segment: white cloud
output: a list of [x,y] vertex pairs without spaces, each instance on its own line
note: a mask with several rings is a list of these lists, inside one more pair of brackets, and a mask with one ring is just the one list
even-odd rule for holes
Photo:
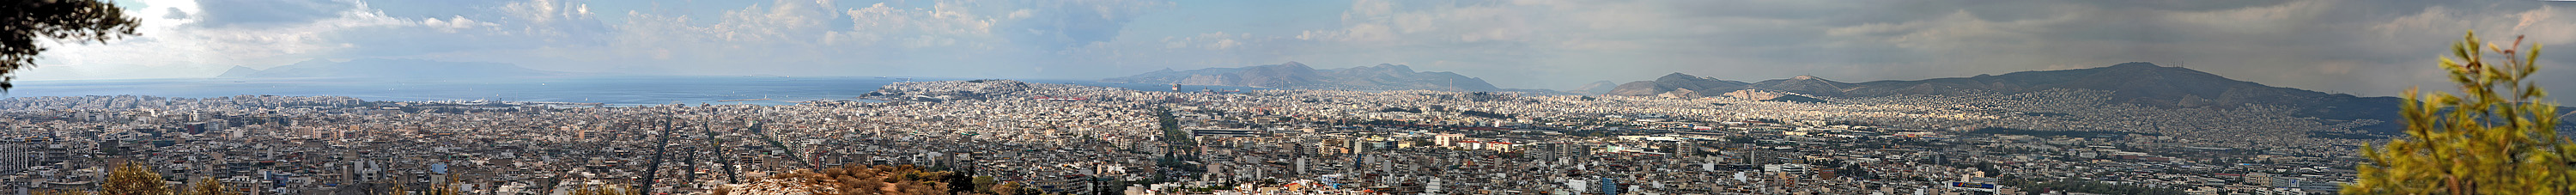
[[[982,17],[967,10],[955,9],[957,5],[951,2],[940,2],[931,9],[905,9],[889,7],[882,3],[875,4],[867,8],[851,10],[846,13],[856,25],[845,32],[835,32],[861,46],[873,45],[878,42],[893,39],[902,46],[910,48],[953,45],[961,39],[996,41],[992,35],[995,20]],[[1024,13],[1012,13],[1016,18],[1025,18]]]
[[[367,9],[364,3],[357,3],[345,10],[328,11],[332,17],[288,20],[260,18],[258,23],[227,21],[207,21],[231,19],[224,17],[191,17],[183,18],[155,17],[139,18],[144,25],[136,29],[141,35],[102,44],[61,45],[43,55],[42,66],[24,75],[29,79],[86,79],[184,77],[212,75],[226,67],[233,65],[283,64],[315,57],[317,53],[326,53],[357,46],[332,40],[332,33],[361,28],[397,28],[421,26],[423,22],[387,17]],[[186,12],[204,16],[238,14],[203,10],[193,1],[175,0],[145,1],[148,6],[135,15],[158,15]],[[207,22],[234,24],[225,26],[198,25]],[[184,71],[171,72],[166,70],[216,70],[201,72]],[[276,23],[276,21],[302,21],[298,23]],[[58,71],[65,74],[49,74]]]
[[1498,3],[1490,5],[1453,6],[1449,5],[1423,5],[1419,7],[1407,7],[1394,2],[1379,0],[1357,0],[1340,18],[1346,27],[1339,29],[1313,30],[1304,32],[1294,37],[1305,40],[1326,40],[1353,43],[1383,44],[1388,45],[1530,41],[1539,32],[1550,32],[1538,28],[1575,22],[1568,20],[1538,20],[1555,15],[1545,11],[1538,4],[1520,3]]
[[497,24],[488,22],[475,21],[461,16],[456,16],[451,19],[443,21],[435,18],[425,19],[422,22],[423,25],[437,29],[443,32],[454,33],[461,29],[471,29],[479,27],[498,26]]
[[[840,10],[832,1],[784,0],[726,11],[716,16],[644,14],[630,11],[622,24],[600,23],[588,5],[577,0],[528,0],[475,8],[488,13],[409,18],[387,16],[361,0],[318,0],[307,2],[233,2],[217,10],[206,10],[194,0],[146,0],[151,7],[130,10],[143,17],[142,36],[107,43],[62,45],[45,55],[40,67],[22,77],[33,80],[195,77],[209,76],[233,65],[265,67],[318,58],[386,57],[517,63],[535,68],[574,71],[654,73],[720,73],[724,71],[771,71],[822,68],[858,73],[870,68],[905,69],[905,65],[927,63],[961,63],[996,66],[1065,58],[1064,53],[1115,50],[1085,46],[1115,37],[1129,17],[1171,5],[1158,0],[1112,0],[1005,2],[941,0],[924,9],[882,5]],[[294,8],[322,14],[248,13],[239,10],[281,9]],[[709,72],[706,64],[744,64],[766,64],[755,68],[732,67]]]
[[[858,74],[886,75],[891,74],[915,75],[969,73],[975,75],[1008,76],[1063,75],[1044,72],[1050,69],[1009,67],[1064,65],[1071,53],[1109,50],[1104,48],[1065,47],[1061,44],[1084,42],[1081,29],[1096,29],[1126,19],[1101,17],[1131,17],[1137,12],[1169,3],[1118,1],[1042,2],[1037,5],[958,0],[941,0],[917,9],[883,2],[836,11],[830,1],[784,0],[727,11],[711,21],[697,21],[696,17],[630,12],[624,24],[618,24],[606,45],[583,47],[549,48],[534,52],[532,63],[555,64],[615,64],[611,66],[579,66],[570,71],[703,74],[814,74],[831,75]],[[604,57],[542,59],[548,56],[600,56]],[[1093,69],[1072,68],[1055,71],[1097,71]],[[1114,22],[1110,24],[1075,22],[1092,20]]]
[[587,36],[594,36],[607,31],[598,21],[585,3],[562,0],[530,0],[526,1],[508,3],[496,8],[498,12],[505,16],[501,19],[513,20],[508,22],[519,28],[517,33],[532,36],[572,37]]
[[1193,48],[1207,50],[1231,50],[1244,45],[1248,42],[1240,39],[1250,39],[1256,36],[1245,33],[1212,32],[1214,33],[1205,33],[1189,37],[1166,37],[1160,40],[1166,49]]
[[[2442,36],[2455,37],[2467,30],[2475,30],[2488,35],[2524,35],[2532,41],[2548,44],[2563,44],[2576,42],[2576,35],[2562,32],[2576,32],[2576,13],[2568,10],[2559,10],[2551,6],[2544,5],[2531,9],[2517,12],[2497,13],[2490,11],[2463,11],[2453,8],[2437,6],[2424,8],[2421,12],[2374,24],[2368,27],[2368,32],[2383,38],[2409,38]],[[2432,39],[2434,40],[2406,41],[2410,43],[2439,42],[2453,41],[2448,39]]]

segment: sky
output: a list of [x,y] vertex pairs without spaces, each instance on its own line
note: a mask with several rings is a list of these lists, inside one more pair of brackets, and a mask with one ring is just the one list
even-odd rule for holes
[[[102,43],[57,42],[21,80],[209,78],[233,67],[267,68],[316,59],[386,58],[509,63],[540,70],[628,74],[947,77],[954,78],[1087,79],[1124,76],[1167,68],[1179,70],[1298,62],[1322,69],[1399,63],[1424,71],[1449,71],[1480,78],[1504,88],[1570,89],[1595,81],[1641,81],[1675,72],[1747,82],[1810,75],[1846,82],[1956,77],[2024,71],[2101,67],[2126,62],[2145,62],[2189,68],[2268,85],[2371,96],[2391,96],[2409,86],[2443,86],[2444,75],[2434,66],[2448,44],[2472,29],[2493,40],[2528,34],[2526,42],[2563,46],[2576,41],[2576,7],[2576,2],[2516,1],[2371,1],[2283,0],[2225,1],[2050,1],[1618,0],[1584,1],[1528,0],[1296,0],[1167,1],[1163,0],[906,0],[884,1],[829,0],[727,1],[701,0],[591,1],[575,0],[115,0],[142,22],[141,35]],[[2576,53],[2543,51],[2540,85],[2576,87]]]

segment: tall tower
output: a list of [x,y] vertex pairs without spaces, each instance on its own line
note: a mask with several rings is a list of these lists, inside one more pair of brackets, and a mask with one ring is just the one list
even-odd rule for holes
[[1177,83],[1173,83],[1175,84],[1172,84],[1171,89],[1172,92],[1181,92],[1181,84]]

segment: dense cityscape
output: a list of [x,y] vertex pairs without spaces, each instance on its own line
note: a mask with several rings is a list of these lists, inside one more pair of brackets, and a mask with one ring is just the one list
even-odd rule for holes
[[1368,91],[1294,89],[1233,91],[1153,91],[1002,80],[896,82],[857,100],[814,101],[778,106],[710,104],[622,105],[540,102],[466,101],[389,102],[346,97],[242,96],[198,98],[135,96],[22,97],[0,100],[7,144],[0,147],[0,185],[15,189],[93,190],[113,163],[147,163],[174,185],[212,177],[245,194],[378,194],[381,190],[450,187],[469,194],[570,194],[578,186],[605,185],[635,186],[653,194],[705,194],[722,189],[758,188],[767,175],[846,165],[910,165],[974,176],[976,183],[1008,183],[1042,193],[1081,194],[2272,194],[2330,193],[2354,177],[2354,148],[2374,140],[2310,136],[2310,132],[2342,132],[2381,121],[2334,121],[2292,117],[2288,110],[2261,106],[2225,108],[2164,108],[2107,103],[2108,92],[2066,89],[2010,94],[1828,98],[1828,103],[1764,101],[1719,97],[1683,98],[1639,96],[1540,95],[1516,92]]
[[2544,89],[2576,85],[2568,54],[2542,54],[2542,45],[2576,44],[2576,0],[2452,1],[1794,1],[1334,0],[1258,1],[1102,0],[0,0],[0,195],[1264,195],[1311,194],[1494,195],[2052,195],[2576,194],[2576,122],[2576,111]]

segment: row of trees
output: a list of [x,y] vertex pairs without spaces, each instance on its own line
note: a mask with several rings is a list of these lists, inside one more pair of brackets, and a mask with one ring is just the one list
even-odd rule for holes
[[1038,195],[1043,193],[1028,186],[1014,182],[999,182],[990,176],[982,177],[970,176],[948,171],[931,171],[911,165],[877,165],[871,166],[850,165],[816,170],[798,169],[768,176],[768,178],[740,188],[727,187],[717,189],[710,194],[717,195],[732,195],[771,194],[785,192],[794,192],[818,195],[931,195],[954,194],[989,195]]
[[2025,194],[2039,194],[2051,191],[2109,194],[2135,194],[2158,195],[2177,195],[2186,194],[2185,190],[2180,189],[2145,186],[2129,184],[2114,184],[2088,180],[2083,180],[2068,178],[2063,178],[2055,180],[2028,179],[2022,178],[2005,178],[2002,185],[2018,187],[2025,190]]
[[130,163],[123,163],[112,168],[106,180],[99,183],[101,188],[97,191],[72,191],[38,190],[29,193],[40,195],[241,195],[240,191],[233,190],[222,182],[213,178],[201,178],[187,184],[184,188],[172,189],[161,175],[140,164]]

